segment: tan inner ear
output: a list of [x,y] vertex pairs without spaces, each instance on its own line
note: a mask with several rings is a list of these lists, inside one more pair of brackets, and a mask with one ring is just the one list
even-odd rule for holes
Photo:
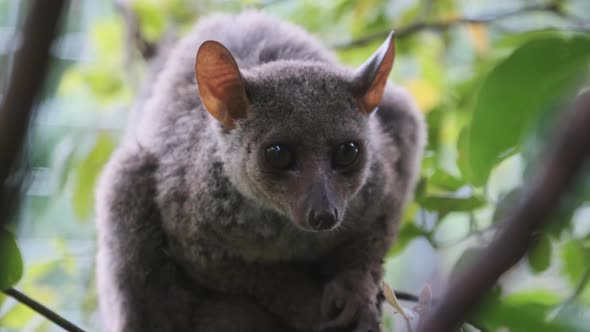
[[362,97],[362,101],[366,110],[369,112],[373,111],[379,104],[381,101],[387,81],[393,65],[395,54],[394,48],[393,41],[384,58],[372,84],[366,94]]
[[249,104],[241,74],[237,65],[230,52],[220,43],[213,41],[207,41],[202,44],[197,53],[195,65],[195,73],[201,99],[207,111],[227,129],[231,129],[235,128],[234,120],[247,117]]
[[[357,75],[357,79],[362,80],[358,84],[361,86],[368,86],[368,88],[360,99],[360,111],[367,114],[376,109],[381,101],[395,58],[395,45],[393,37],[393,33],[391,33],[387,39],[369,60],[361,67],[361,71]],[[367,84],[366,80],[372,78],[372,82]]]

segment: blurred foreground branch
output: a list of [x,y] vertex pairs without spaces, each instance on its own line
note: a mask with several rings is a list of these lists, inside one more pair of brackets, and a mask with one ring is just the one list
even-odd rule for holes
[[0,229],[6,224],[8,217],[16,204],[16,193],[19,183],[9,185],[8,180],[16,168],[33,112],[33,106],[42,89],[50,59],[49,53],[52,42],[57,31],[60,15],[65,4],[64,0],[40,0],[31,2],[28,16],[23,28],[20,46],[16,52],[8,86],[0,106]]
[[[8,86],[0,106],[0,229],[4,227],[18,200],[17,191],[20,187],[20,181],[15,181],[14,176],[27,134],[35,103],[42,90],[50,60],[50,48],[59,26],[60,17],[66,2],[65,0],[37,0],[30,3],[29,11],[20,40],[20,47],[16,52]],[[15,289],[11,288],[3,292],[51,320],[68,331],[78,332],[82,330],[55,313]]]
[[571,113],[553,141],[543,167],[532,180],[519,203],[506,218],[494,239],[478,258],[456,278],[454,278],[441,299],[419,325],[418,332],[443,331],[451,331],[461,323],[479,301],[494,285],[502,274],[518,262],[526,253],[533,241],[533,236],[544,224],[556,209],[562,196],[579,174],[590,156],[590,89],[578,96],[572,113]]
[[[579,30],[586,31],[590,31],[590,21],[584,21],[580,18],[564,13],[558,3],[554,2],[544,4],[534,4],[515,9],[492,13],[473,16],[456,17],[442,20],[429,22],[421,20],[406,26],[394,28],[396,38],[404,38],[425,30],[436,31],[444,31],[456,26],[468,24],[483,24],[494,23],[501,20],[520,15],[536,12],[544,12],[554,14],[564,19],[570,20]],[[391,30],[387,30],[371,34],[351,41],[347,43],[335,45],[334,49],[344,49],[358,47],[366,45],[372,42],[381,40],[387,37]]]

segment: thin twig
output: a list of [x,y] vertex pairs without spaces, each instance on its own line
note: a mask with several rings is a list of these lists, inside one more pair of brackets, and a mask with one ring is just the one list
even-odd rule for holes
[[434,7],[434,0],[422,0],[422,9],[419,17],[420,17],[421,20],[426,20],[430,15],[431,14]]
[[21,292],[13,288],[9,288],[9,289],[2,291],[7,295],[15,299],[19,302],[25,305],[48,319],[53,322],[67,331],[72,332],[84,332],[84,330],[69,321],[45,306]]
[[[533,4],[517,9],[503,11],[495,13],[472,16],[458,17],[429,22],[423,21],[419,21],[406,26],[393,29],[397,39],[403,38],[425,30],[436,31],[443,31],[455,26],[470,24],[479,24],[494,23],[501,20],[512,17],[533,12],[546,12],[555,14],[564,17],[568,17],[563,15],[559,7],[553,3],[547,4]],[[391,30],[377,32],[343,44],[338,44],[333,47],[336,49],[344,49],[358,47],[366,45],[372,42],[386,38]],[[586,29],[588,25],[588,21],[584,23],[576,22],[579,26],[580,30]]]
[[469,233],[457,240],[453,241],[449,243],[440,243],[435,240],[431,241],[434,245],[434,249],[448,249],[460,244],[464,243],[475,236],[479,238],[479,243],[483,243],[485,239],[484,236],[488,233],[495,230],[499,227],[499,223],[494,223],[490,225],[481,229],[470,230]]
[[578,283],[575,290],[573,292],[563,303],[562,308],[563,308],[574,303],[584,290],[587,284],[590,279],[590,267],[588,267],[585,271],[582,277]]
[[584,290],[587,284],[590,279],[590,267],[588,267],[581,278],[572,294],[565,300],[561,304],[556,310],[551,313],[550,319],[557,317],[563,312],[575,305],[576,300],[581,294]]
[[562,18],[573,22],[580,27],[588,29],[590,26],[590,21],[583,17],[578,15],[561,10],[557,10],[556,9],[555,14]]
[[140,23],[139,19],[132,9],[128,0],[115,0],[115,6],[121,13],[125,21],[127,28],[127,37],[129,44],[134,45],[145,60],[149,60],[156,56],[158,49],[157,44],[148,41],[142,33],[140,27]]
[[575,290],[574,291],[566,301],[566,302],[570,303],[575,301],[580,295],[584,290],[587,284],[590,279],[590,267],[588,267],[579,282]]
[[476,260],[451,281],[441,300],[421,322],[419,326],[418,332],[435,331],[440,332],[451,331],[461,323],[487,291],[493,287],[501,275],[513,266],[525,255],[533,240],[533,236],[555,212],[562,196],[570,187],[574,180],[584,168],[585,164],[590,157],[590,95],[588,89],[578,97],[571,113],[553,141],[546,159],[540,172],[535,174],[520,202],[505,219],[495,238]]
[[405,301],[416,302],[420,301],[419,300],[419,298],[417,295],[407,292],[402,291],[394,290],[394,293],[397,299]]

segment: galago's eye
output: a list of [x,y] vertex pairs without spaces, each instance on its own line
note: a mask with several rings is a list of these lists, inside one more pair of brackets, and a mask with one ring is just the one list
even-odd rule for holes
[[348,167],[352,165],[357,161],[359,154],[360,150],[357,144],[353,142],[348,142],[338,145],[334,151],[332,159],[333,165],[336,168],[344,168]]
[[273,144],[266,148],[265,153],[265,158],[269,165],[276,169],[281,170],[285,170],[293,167],[295,160],[294,154],[292,152],[287,146],[278,144]]

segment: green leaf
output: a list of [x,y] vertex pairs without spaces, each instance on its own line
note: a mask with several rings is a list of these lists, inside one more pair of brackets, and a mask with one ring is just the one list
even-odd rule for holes
[[556,37],[545,37],[540,39],[529,41],[516,50],[506,59],[497,65],[486,78],[480,90],[473,114],[468,150],[471,180],[474,184],[483,185],[495,165],[502,159],[516,151],[521,138],[528,127],[538,114],[567,94],[585,73],[590,59],[590,39],[579,37],[568,39]]
[[465,185],[465,182],[458,178],[443,170],[439,168],[428,178],[430,184],[434,185],[442,189],[454,191],[460,188]]
[[425,231],[413,222],[404,222],[401,226],[398,232],[396,240],[394,245],[388,253],[388,257],[397,255],[402,252],[411,241],[417,237],[426,235]]
[[[572,219],[573,213],[575,209],[567,210],[563,209],[559,207],[557,212],[553,213],[544,227],[545,232],[553,237],[558,239],[562,237],[566,230],[571,229],[572,225]],[[564,200],[564,197],[562,197],[562,204]]]
[[434,151],[438,151],[441,139],[440,137],[443,129],[443,124],[444,112],[442,108],[438,107],[431,111],[426,113],[425,116],[427,132],[427,147]]
[[99,101],[107,101],[125,96],[127,87],[122,79],[121,75],[118,74],[117,70],[109,67],[99,65],[92,67],[86,68],[81,77],[91,90]]
[[561,251],[562,269],[571,285],[575,287],[580,281],[585,271],[588,267],[588,262],[590,258],[588,249],[584,247],[580,241],[575,240],[571,240],[564,244]]
[[121,50],[124,45],[125,35],[124,27],[126,26],[121,17],[114,16],[97,22],[97,23],[92,26],[91,35],[91,39],[95,54],[102,62],[114,63],[121,60]]
[[515,304],[523,304],[533,302],[543,304],[550,306],[557,305],[562,301],[563,297],[559,295],[552,291],[545,289],[534,289],[532,290],[520,291],[517,293],[510,294],[506,299],[508,302]]
[[537,332],[574,331],[580,331],[574,322],[556,321],[548,321],[547,316],[554,307],[555,303],[555,297],[542,292],[540,296],[535,292],[528,292],[525,294],[514,294],[504,299],[496,298],[489,298],[481,305],[477,309],[472,318],[478,325],[490,331],[496,331],[504,327],[508,328],[508,331],[515,332],[526,332],[533,331]]
[[474,195],[467,197],[458,197],[450,193],[448,194],[443,193],[439,194],[431,194],[424,197],[418,197],[417,202],[423,207],[429,210],[440,212],[444,214],[453,211],[457,212],[464,211],[470,211],[483,206],[486,202],[482,196],[474,194]]
[[552,246],[551,241],[547,235],[542,234],[538,239],[534,246],[529,251],[527,255],[527,260],[528,264],[531,268],[534,273],[540,273],[544,271],[549,267],[551,262],[551,258]]
[[77,217],[81,219],[87,219],[91,214],[94,207],[94,193],[97,180],[101,170],[108,159],[115,146],[113,139],[109,135],[102,133],[98,137],[93,148],[87,156],[77,165],[75,170],[77,176],[73,196],[74,211]]
[[132,1],[132,8],[136,15],[139,17],[140,29],[143,35],[148,41],[155,42],[159,41],[164,33],[166,25],[165,17],[167,17],[161,13],[167,8],[164,8],[165,2],[147,1]]
[[9,232],[5,230],[0,230],[0,290],[6,289],[16,284],[22,276],[23,272],[23,262],[21,254],[13,235]]
[[467,179],[471,179],[473,177],[470,166],[469,159],[470,161],[469,151],[470,127],[466,125],[460,132],[457,141],[457,166],[459,169],[463,178]]
[[394,292],[389,285],[385,282],[383,282],[382,286],[383,292],[386,302],[390,304],[398,313],[402,315],[406,322],[407,323],[409,324],[410,317],[406,314],[406,312],[403,307],[399,302]]

